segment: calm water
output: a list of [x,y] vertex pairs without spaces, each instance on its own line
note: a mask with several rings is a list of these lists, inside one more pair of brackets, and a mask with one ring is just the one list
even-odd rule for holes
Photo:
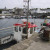
[[[1,28],[12,27],[14,25],[12,24],[18,23],[22,23],[22,19],[16,19],[10,18],[12,19],[0,19],[0,30]],[[41,28],[41,26],[40,26],[42,22],[43,24],[44,20],[45,19],[29,19],[29,22],[31,22],[35,23],[38,27],[36,28]],[[12,32],[13,34],[13,28],[11,28],[11,30],[10,28],[8,32]],[[0,32],[0,33],[4,34],[2,33],[7,33],[7,31],[3,31],[5,30],[1,31]],[[46,19],[48,20],[49,23],[50,21],[50,19]]]
[[[0,19],[0,29],[3,28],[10,27],[14,25],[12,24],[18,23],[22,23],[22,19]],[[35,22],[36,26],[37,24],[40,29],[40,24],[43,23],[44,19],[29,19],[29,22],[33,22],[34,23]],[[48,22],[50,22],[50,19],[47,19]]]

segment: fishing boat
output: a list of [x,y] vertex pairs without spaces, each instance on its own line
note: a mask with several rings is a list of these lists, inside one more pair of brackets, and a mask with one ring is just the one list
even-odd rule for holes
[[[11,30],[12,27],[11,27],[0,29],[1,33],[0,31],[0,44],[4,44],[9,42],[13,40],[17,41],[18,42],[22,40],[24,37],[26,40],[27,36],[28,38],[32,36],[34,29],[34,27],[38,27],[34,24],[30,24],[32,23],[28,22],[28,32],[27,34],[26,28],[27,30],[26,25],[27,22],[23,22],[22,24],[19,23],[13,24],[13,31],[12,33]],[[3,33],[2,35],[2,31],[6,31],[8,33]]]

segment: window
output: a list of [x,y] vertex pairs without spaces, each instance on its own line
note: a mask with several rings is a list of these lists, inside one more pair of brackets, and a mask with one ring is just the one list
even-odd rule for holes
[[21,31],[21,27],[19,27],[19,31]]
[[30,28],[30,34],[34,33],[33,32],[33,28]]
[[18,26],[16,26],[15,29],[16,32],[18,32]]
[[27,33],[26,28],[27,27],[23,28],[23,33],[26,34]]

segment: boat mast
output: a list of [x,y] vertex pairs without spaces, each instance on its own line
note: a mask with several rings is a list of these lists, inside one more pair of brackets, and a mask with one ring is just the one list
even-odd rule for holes
[[26,27],[27,37],[28,39],[28,22],[29,10],[29,4],[30,0],[25,0],[23,1],[27,3],[27,13],[26,11],[27,22]]

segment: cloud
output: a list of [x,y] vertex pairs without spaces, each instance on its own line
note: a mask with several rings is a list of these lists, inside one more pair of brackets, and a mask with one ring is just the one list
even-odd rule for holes
[[[4,8],[6,6],[8,8],[21,7],[19,8],[23,7],[24,2],[22,1],[24,0],[0,0],[0,8]],[[29,7],[34,8],[45,8],[50,7],[50,0],[31,0],[31,6]]]
[[50,6],[50,0],[35,0],[33,1],[34,0],[30,1],[33,3],[31,4],[33,8],[34,7],[43,8],[50,7],[49,4]]

